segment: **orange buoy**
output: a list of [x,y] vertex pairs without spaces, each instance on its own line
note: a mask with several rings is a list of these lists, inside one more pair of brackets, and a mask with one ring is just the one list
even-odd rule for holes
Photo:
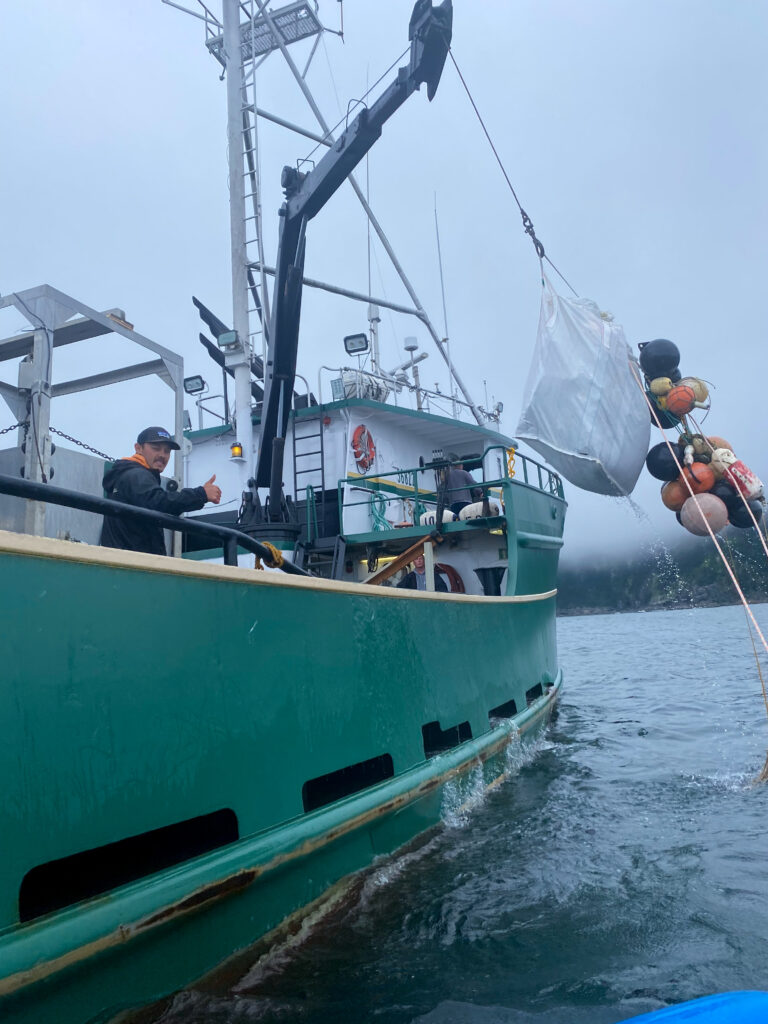
[[683,481],[683,477],[688,480],[692,491],[696,494],[708,491],[713,487],[716,477],[714,472],[710,465],[699,462],[695,462],[689,467],[685,467],[680,481],[687,494],[687,490]]
[[707,438],[713,449],[723,448],[733,450],[731,444],[720,437],[716,436],[711,436]]
[[666,409],[675,416],[681,417],[691,412],[695,405],[696,399],[695,393],[692,387],[682,384],[678,384],[670,390],[666,396]]
[[672,511],[679,511],[682,507],[685,501],[690,497],[690,493],[684,483],[679,479],[665,483],[661,489],[661,496],[663,504]]

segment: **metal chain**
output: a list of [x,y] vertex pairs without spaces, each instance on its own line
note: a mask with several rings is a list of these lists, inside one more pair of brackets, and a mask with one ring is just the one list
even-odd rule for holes
[[10,432],[11,431],[22,427],[29,428],[29,420],[27,419],[0,430],[0,436]]
[[67,434],[52,427],[49,427],[49,432],[65,439],[81,447],[86,450],[95,454],[111,462],[117,461],[112,457],[77,439]]

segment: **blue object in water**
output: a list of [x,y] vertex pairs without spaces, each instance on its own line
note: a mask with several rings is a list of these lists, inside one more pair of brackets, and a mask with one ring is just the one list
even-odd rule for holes
[[768,993],[756,991],[742,991],[717,994],[659,1010],[630,1019],[635,1024],[650,1024],[655,1021],[661,1024],[673,1024],[673,1022],[692,1022],[692,1024],[764,1024],[768,1019]]

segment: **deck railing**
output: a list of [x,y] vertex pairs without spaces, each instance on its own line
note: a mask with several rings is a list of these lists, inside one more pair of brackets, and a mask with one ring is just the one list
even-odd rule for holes
[[[344,511],[364,505],[369,507],[373,532],[420,524],[422,515],[437,510],[438,494],[432,474],[448,469],[451,463],[439,462],[423,466],[383,473],[346,477],[338,482],[339,523],[344,523]],[[532,487],[563,499],[563,485],[559,476],[535,460],[503,446],[492,446],[483,455],[483,468],[488,455],[496,450],[502,453],[502,476],[492,480],[477,481],[473,486],[482,491],[482,497],[475,500],[501,499],[501,492],[507,489],[512,482]],[[443,489],[442,496],[445,510],[449,510],[457,492],[466,491],[468,487]],[[357,499],[345,494],[346,487],[366,492]],[[424,476],[428,472],[432,477],[428,486]],[[398,509],[392,515],[392,507],[397,505]]]
[[[0,474],[0,493],[36,501],[40,501],[98,514],[149,522],[169,530],[206,537],[222,548],[224,564],[237,565],[237,548],[241,547],[268,561],[272,561],[272,552],[265,546],[239,530],[141,508],[116,501],[50,485]],[[286,573],[306,576],[311,574],[285,560],[280,568]]]

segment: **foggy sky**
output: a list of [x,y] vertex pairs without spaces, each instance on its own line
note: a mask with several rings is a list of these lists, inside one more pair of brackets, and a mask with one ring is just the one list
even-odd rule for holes
[[[583,0],[455,0],[453,51],[520,198],[552,260],[579,293],[615,314],[632,345],[656,337],[672,338],[682,351],[681,371],[715,382],[707,430],[730,439],[738,455],[766,480],[764,297],[766,276],[766,115],[768,4],[706,0]],[[3,80],[3,158],[0,164],[0,293],[48,283],[99,309],[120,306],[139,331],[184,355],[187,372],[220,379],[196,339],[201,324],[189,298],[194,292],[226,321],[231,320],[227,190],[225,84],[203,44],[202,23],[154,0],[4,0],[0,58]],[[370,200],[438,331],[444,329],[432,207],[437,198],[453,359],[477,402],[504,401],[503,430],[513,435],[538,322],[540,298],[538,262],[519,215],[449,60],[433,104],[417,94],[395,115],[370,155]],[[330,124],[405,48],[412,0],[344,0],[345,42],[327,33],[308,79]],[[113,455],[128,454],[137,431],[148,422],[172,422],[171,391],[160,383],[141,381],[53,401],[51,424]],[[681,530],[658,500],[659,485],[644,473],[634,497],[641,510],[568,487],[567,557],[644,546]],[[306,274],[367,292],[366,224],[352,191],[345,187],[309,228]],[[366,308],[306,291],[299,368],[315,384],[318,366],[345,363],[341,338],[367,329]],[[280,167],[306,156],[313,145],[271,125],[261,133],[266,245],[275,250]],[[98,340],[55,353],[55,381],[142,359],[140,352]],[[402,339],[412,333],[432,355],[422,366],[422,382],[447,388],[446,375],[425,331],[415,320],[382,313],[382,362],[393,366],[402,360]],[[316,131],[311,111],[274,56],[259,79],[259,104]],[[408,298],[377,247],[371,291],[402,303]],[[319,12],[328,28],[338,28],[339,3],[323,0]],[[2,337],[25,325],[17,314],[0,316]],[[15,382],[15,365],[2,364],[0,378]],[[302,67],[309,46],[291,49]]]

